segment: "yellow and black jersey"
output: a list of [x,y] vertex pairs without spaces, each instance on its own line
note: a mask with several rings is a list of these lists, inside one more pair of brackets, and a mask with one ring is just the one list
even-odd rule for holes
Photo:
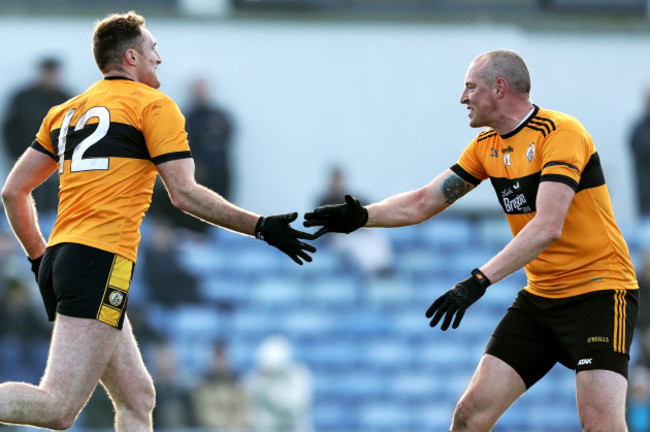
[[176,104],[164,94],[144,84],[121,78],[99,80],[82,94],[50,110],[43,122],[32,147],[52,157],[58,163],[60,182],[58,216],[48,242],[48,246],[66,242],[79,243],[121,255],[135,262],[140,238],[139,227],[150,202],[157,173],[156,164],[176,159],[191,157],[185,126],[185,119]]
[[545,297],[562,298],[605,289],[638,289],[634,270],[626,243],[615,221],[610,198],[597,151],[589,134],[575,118],[559,112],[542,109],[535,106],[533,113],[514,131],[502,136],[490,129],[479,134],[464,151],[459,160],[451,169],[467,182],[477,185],[488,177],[494,188],[499,202],[507,216],[512,233],[516,235],[536,214],[536,196],[540,182],[552,181],[565,183],[575,190],[576,194],[569,208],[561,237],[525,267],[528,280],[527,291]]

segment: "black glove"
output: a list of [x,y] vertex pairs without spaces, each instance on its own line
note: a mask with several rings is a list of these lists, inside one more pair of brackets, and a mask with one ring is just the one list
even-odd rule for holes
[[31,270],[34,274],[36,282],[38,283],[38,275],[42,258],[42,254],[41,256],[35,259],[30,259],[28,256],[27,258],[31,264]]
[[323,227],[312,235],[311,239],[315,239],[328,232],[344,233],[348,234],[362,227],[367,223],[368,217],[368,211],[361,205],[359,200],[349,195],[345,195],[345,204],[340,204],[319,206],[313,212],[305,213],[303,225],[306,227],[321,226]]
[[289,224],[297,218],[297,212],[285,214],[275,215],[264,217],[260,217],[255,228],[255,237],[265,241],[269,244],[279,249],[293,259],[297,264],[302,265],[301,258],[309,263],[313,258],[304,251],[312,252],[316,252],[316,248],[309,244],[303,242],[297,239],[311,239],[311,234],[293,229]]
[[487,277],[479,269],[474,269],[471,273],[470,277],[456,284],[453,288],[437,299],[433,303],[428,309],[426,313],[427,318],[433,317],[430,322],[430,327],[435,327],[445,313],[445,318],[441,326],[441,330],[446,331],[455,313],[456,315],[452,328],[456,329],[459,325],[467,308],[481,297],[491,283]]

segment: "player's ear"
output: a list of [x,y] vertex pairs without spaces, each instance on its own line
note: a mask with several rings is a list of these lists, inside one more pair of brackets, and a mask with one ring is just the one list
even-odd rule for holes
[[497,78],[494,84],[493,89],[495,94],[497,98],[502,98],[505,94],[505,93],[508,88],[508,82],[503,78]]
[[127,64],[132,65],[134,66],[136,63],[136,59],[137,53],[134,48],[129,48],[124,54],[124,60]]

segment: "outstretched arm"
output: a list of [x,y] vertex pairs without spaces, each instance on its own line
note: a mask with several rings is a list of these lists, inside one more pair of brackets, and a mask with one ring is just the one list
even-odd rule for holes
[[417,224],[429,219],[444,210],[475,187],[461,178],[451,170],[447,169],[425,186],[419,189],[395,195],[377,203],[367,206],[368,214],[368,221],[365,227],[397,227]]
[[475,187],[461,178],[449,169],[442,173],[431,182],[422,188],[393,196],[379,202],[362,207],[358,200],[348,195],[345,203],[318,207],[312,212],[305,214],[304,227],[321,227],[311,238],[317,238],[328,232],[349,233],[361,227],[398,227],[418,224],[438,214]]
[[231,203],[217,193],[197,183],[194,177],[194,161],[189,158],[162,163],[157,166],[168,192],[173,205],[179,209],[204,221],[239,233],[256,237],[279,249],[290,257],[297,263],[302,265],[302,259],[309,262],[313,260],[306,252],[315,252],[316,248],[299,240],[311,238],[309,234],[298,231],[290,227],[290,223],[297,218],[297,213],[292,213],[262,217],[235,205]]
[[215,225],[246,235],[254,236],[255,228],[260,216],[237,206],[231,203],[215,192],[196,182],[194,175],[195,169],[194,161],[189,158],[160,163],[157,167],[173,204],[177,208],[206,222]]

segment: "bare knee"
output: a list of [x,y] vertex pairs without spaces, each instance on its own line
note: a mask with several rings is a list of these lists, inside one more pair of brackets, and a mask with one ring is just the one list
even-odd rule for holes
[[156,395],[154,384],[150,376],[146,375],[146,377],[142,377],[137,384],[130,387],[128,393],[122,392],[118,394],[111,394],[112,398],[117,410],[127,410],[145,416],[150,415],[153,410],[155,405]]
[[604,413],[596,409],[585,409],[581,414],[581,421],[582,427],[585,432],[623,432],[627,431],[626,421],[625,420],[624,415],[617,416],[612,413]]
[[66,430],[70,429],[73,425],[77,417],[76,413],[75,415],[68,415],[64,416],[62,415],[52,419],[50,419],[48,423],[41,425],[49,429],[56,430]]
[[54,430],[68,430],[73,426],[82,408],[81,406],[75,406],[71,405],[69,400],[65,400],[65,396],[61,399],[52,399],[52,403],[49,408],[43,412],[38,426]]
[[461,432],[465,431],[470,432],[475,432],[490,431],[494,424],[488,412],[481,412],[472,398],[465,394],[457,404],[454,411],[451,429],[452,432]]
[[475,405],[468,397],[463,397],[457,404],[454,411],[453,416],[452,427],[451,431],[456,431],[475,430],[470,428],[474,423],[474,419],[476,411]]

